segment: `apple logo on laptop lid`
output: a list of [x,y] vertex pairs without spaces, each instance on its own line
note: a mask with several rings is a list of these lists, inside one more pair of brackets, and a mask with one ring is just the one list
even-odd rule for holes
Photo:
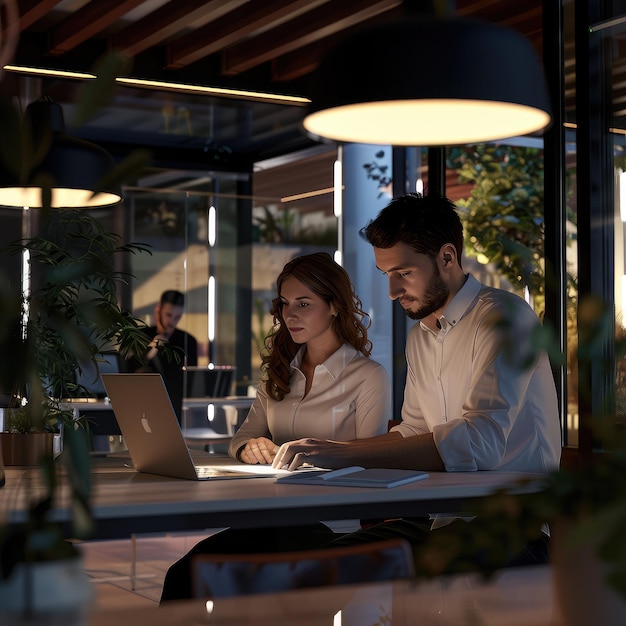
[[148,419],[145,414],[144,412],[141,421],[142,427],[144,428],[145,432],[151,434],[152,432]]

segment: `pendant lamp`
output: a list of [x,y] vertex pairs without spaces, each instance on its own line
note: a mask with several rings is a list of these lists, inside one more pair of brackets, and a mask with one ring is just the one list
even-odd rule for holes
[[44,204],[42,190],[49,188],[51,192],[50,208],[87,208],[109,206],[120,202],[122,198],[121,189],[115,186],[102,187],[102,182],[115,166],[114,160],[108,152],[95,144],[66,134],[62,106],[49,99],[43,98],[28,105],[25,114],[25,126],[30,147],[24,151],[33,154],[32,162],[21,175],[4,164],[0,164],[0,206],[20,208],[24,207],[41,208]]
[[549,98],[542,66],[530,42],[512,29],[468,18],[411,14],[399,21],[383,23],[368,30],[361,31],[337,45],[322,60],[314,75],[309,96],[312,101],[302,125],[312,138],[338,141],[403,146],[434,146],[476,143],[535,133],[546,128],[550,122]]

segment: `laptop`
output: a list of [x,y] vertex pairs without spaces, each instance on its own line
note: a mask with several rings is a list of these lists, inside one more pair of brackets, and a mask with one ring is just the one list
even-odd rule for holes
[[252,465],[241,468],[237,465],[223,465],[203,452],[201,459],[193,457],[186,443],[161,375],[157,373],[102,373],[102,380],[134,466],[137,471],[185,479],[200,480],[266,477],[276,476],[283,472],[267,466]]
[[184,371],[185,385],[185,397],[190,398],[199,398],[208,397],[221,398],[229,395],[231,390],[233,380],[236,369],[234,366],[215,366],[211,368],[199,366],[187,366]]
[[100,399],[104,399],[106,392],[102,380],[101,375],[105,373],[119,373],[121,370],[121,355],[117,352],[102,352],[95,355],[98,362],[97,370],[93,362],[89,361],[82,363],[76,373],[76,384],[80,386],[80,395],[89,398]]

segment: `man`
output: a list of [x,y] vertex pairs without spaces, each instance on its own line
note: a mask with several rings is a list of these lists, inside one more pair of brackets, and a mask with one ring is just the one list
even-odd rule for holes
[[[408,335],[406,350],[408,368],[401,423],[383,436],[345,442],[309,438],[282,444],[273,462],[274,467],[294,469],[305,463],[332,469],[354,465],[441,471],[511,470],[544,473],[559,467],[561,436],[555,385],[546,352],[532,348],[532,332],[541,324],[528,303],[512,293],[482,285],[462,269],[463,229],[453,204],[446,198],[411,194],[393,200],[360,234],[373,246],[377,266],[389,279],[389,296],[400,303],[409,317],[418,321]],[[362,543],[397,537],[409,540],[418,558],[420,547],[435,526],[440,537],[451,537],[467,530],[465,522],[436,516],[434,523],[429,518],[390,520],[341,536],[315,528],[288,528],[230,531],[227,537],[218,534],[200,543],[167,571],[161,602],[190,597],[192,556],[201,552],[227,553],[251,551],[272,552]],[[523,552],[509,555],[507,564],[530,564],[547,562],[547,549],[544,540],[529,544]]]
[[[182,402],[184,394],[183,366],[197,366],[197,340],[189,333],[177,328],[184,311],[184,294],[175,290],[167,290],[162,293],[159,302],[155,308],[155,325],[145,329],[146,334],[153,339],[148,346],[148,351],[145,356],[145,365],[141,367],[139,371],[151,371],[161,373],[180,423],[182,414]],[[174,354],[164,354],[162,348],[166,343],[177,349]]]
[[294,469],[305,462],[323,467],[334,468],[355,465],[443,471],[512,470],[543,473],[559,467],[561,439],[556,392],[547,354],[532,347],[532,332],[541,322],[526,302],[511,293],[482,285],[462,269],[463,229],[453,204],[445,198],[410,194],[392,201],[360,234],[373,246],[377,267],[388,277],[390,298],[398,300],[410,318],[418,321],[408,335],[406,350],[408,368],[402,412],[402,423],[383,436],[356,441],[338,442],[309,439],[283,444],[273,461],[274,466]]

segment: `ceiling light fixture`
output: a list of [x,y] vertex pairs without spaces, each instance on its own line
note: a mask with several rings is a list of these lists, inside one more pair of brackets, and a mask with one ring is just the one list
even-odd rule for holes
[[334,193],[335,191],[335,187],[329,187],[321,189],[305,192],[300,193],[280,198],[280,203],[286,203],[290,202],[319,196]]
[[310,94],[312,102],[303,124],[308,134],[317,139],[329,139],[334,141],[405,146],[431,146],[476,143],[529,134],[545,129],[551,121],[548,94],[542,67],[529,41],[515,31],[498,25],[465,18],[444,18],[410,15],[397,22],[388,22],[358,33],[340,43],[322,60],[314,76]]
[[96,75],[88,73],[51,69],[23,66],[9,65],[3,67],[4,70],[16,73],[28,74],[51,77],[78,79],[95,79]]
[[20,208],[26,207],[41,208],[48,205],[44,199],[47,189],[51,191],[50,204],[51,208],[84,208],[109,206],[120,202],[122,198],[121,190],[115,186],[106,184],[106,177],[114,168],[115,162],[108,152],[96,144],[66,135],[62,107],[45,97],[28,105],[25,115],[25,134],[24,141],[33,143],[30,149],[23,146],[25,153],[36,155],[26,171],[21,172],[18,163],[0,163],[0,206]]
[[[304,97],[234,89],[196,85],[127,77],[116,77],[115,81],[122,85],[127,86],[206,95],[264,102],[278,104],[285,104],[299,106],[307,106],[311,101]],[[33,75],[62,78],[77,79],[95,79],[96,75],[88,73],[14,65],[4,65],[3,70],[12,72]]]
[[289,104],[293,105],[304,106],[311,102],[309,99],[302,97],[243,90],[177,83],[144,79],[125,77],[119,77],[114,80],[121,84],[132,86],[182,92],[250,100],[281,104]]

